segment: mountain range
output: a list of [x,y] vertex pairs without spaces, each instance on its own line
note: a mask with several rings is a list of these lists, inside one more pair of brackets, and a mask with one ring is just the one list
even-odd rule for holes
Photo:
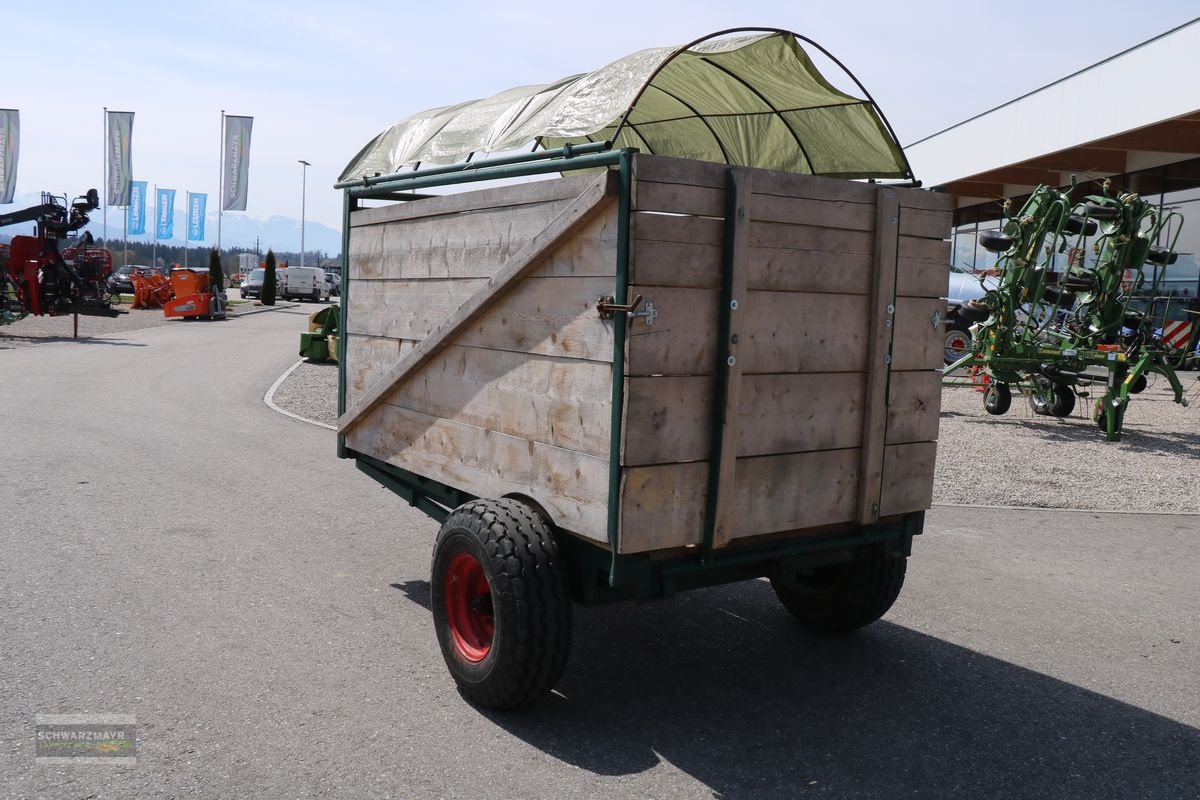
[[[269,247],[281,252],[298,252],[300,245],[300,220],[280,215],[262,217],[242,212],[224,212],[221,221],[221,248],[239,247],[253,250],[258,246],[264,253]],[[330,257],[341,252],[341,232],[313,220],[305,220],[304,246],[307,252],[322,251]],[[174,218],[174,238],[158,241],[175,246],[184,246],[186,233],[186,211],[177,201]],[[125,209],[111,208],[107,212],[108,234],[110,241],[118,242],[123,238]],[[15,195],[13,204],[0,207],[0,214],[38,205],[41,201],[40,194]],[[216,245],[217,215],[210,211],[205,222],[205,241],[190,243],[197,247]],[[0,229],[0,242],[7,241],[12,235],[33,233],[33,223],[23,223]],[[98,210],[91,213],[91,220],[85,229],[98,239],[103,238],[104,228],[102,211]],[[129,237],[131,241],[150,242],[154,233],[148,222],[146,235]]]

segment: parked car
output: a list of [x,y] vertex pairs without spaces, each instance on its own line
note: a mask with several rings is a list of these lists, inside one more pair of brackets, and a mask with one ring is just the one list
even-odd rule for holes
[[142,275],[148,275],[154,272],[153,267],[142,265],[125,265],[120,267],[109,276],[107,284],[110,292],[118,292],[124,294],[132,294],[134,290],[132,275],[136,272]]
[[325,274],[327,283],[329,288],[328,297],[336,297],[340,295],[340,273],[332,271],[326,270]]
[[330,289],[324,270],[314,267],[297,267],[291,266],[276,273],[279,277],[278,295],[284,300],[299,299],[306,299],[315,301],[328,300],[330,296]]
[[241,295],[244,299],[255,298],[261,298],[263,281],[265,274],[265,269],[259,268],[253,270],[245,276],[240,287]]

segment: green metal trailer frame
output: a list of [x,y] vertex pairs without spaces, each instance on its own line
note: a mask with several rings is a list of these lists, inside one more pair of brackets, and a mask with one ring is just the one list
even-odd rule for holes
[[[909,556],[912,538],[923,531],[924,511],[910,513],[874,524],[759,543],[715,549],[713,517],[719,478],[714,468],[708,478],[708,511],[701,546],[658,553],[618,554],[618,528],[621,478],[620,449],[624,387],[625,322],[633,307],[613,306],[615,323],[608,498],[608,549],[573,535],[559,535],[556,540],[565,557],[573,601],[586,605],[669,596],[677,591],[775,575],[779,576],[851,560],[855,549],[882,543],[890,553]],[[417,190],[440,186],[584,170],[617,169],[619,176],[617,260],[613,298],[627,298],[628,291],[634,148],[612,150],[608,142],[599,142],[541,151],[339,182],[334,187],[344,191],[343,211],[340,330],[347,331],[350,284],[349,245],[350,216],[366,200],[409,201],[427,198]],[[358,469],[440,523],[452,510],[477,496],[348,449],[344,435],[337,435],[337,456],[355,459]],[[733,208],[726,215],[720,331],[730,328],[730,278],[733,268],[734,237]],[[712,453],[720,450],[727,398],[718,390],[713,403]],[[346,413],[347,349],[339,347],[338,416]],[[729,353],[718,347],[717,377],[727,371]],[[536,498],[516,498],[537,507]]]

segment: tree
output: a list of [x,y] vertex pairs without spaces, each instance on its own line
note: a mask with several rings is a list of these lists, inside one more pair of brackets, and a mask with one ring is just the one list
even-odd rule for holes
[[274,306],[277,288],[276,261],[273,251],[269,249],[266,256],[265,263],[265,271],[261,295],[263,305]]
[[220,294],[224,287],[224,276],[219,253],[216,249],[211,249],[209,256],[209,276],[210,290],[214,293]]

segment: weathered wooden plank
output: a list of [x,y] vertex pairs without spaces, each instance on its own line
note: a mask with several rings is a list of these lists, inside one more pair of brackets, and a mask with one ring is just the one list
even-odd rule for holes
[[[636,214],[636,235],[633,246],[633,281],[647,285],[680,286],[715,288],[719,281],[721,250],[720,221],[707,218],[658,214]],[[761,289],[866,294],[870,286],[872,255],[863,238],[856,235],[833,243],[838,249],[822,250],[818,246],[832,241],[814,241],[812,247],[800,248],[794,240],[786,247],[752,246],[748,285],[751,290]],[[946,295],[950,242],[914,237],[900,237],[897,293],[906,296],[934,297]]]
[[[553,180],[538,181],[450,194],[402,203],[394,203],[379,207],[359,209],[351,214],[350,224],[353,229],[390,222],[440,215],[449,215],[491,208],[502,208],[572,199],[580,194],[595,178],[591,175],[576,175]],[[351,238],[359,234],[356,229]]]
[[538,442],[608,458],[610,446],[610,423],[612,368],[609,364],[451,345],[427,362],[418,374],[387,396],[386,404]]
[[899,260],[897,274],[897,294],[901,296],[918,297],[944,297],[948,291],[950,256],[950,241],[902,236],[899,243]]
[[[490,209],[452,217],[440,216],[367,227],[353,231],[350,249],[350,280],[366,279],[490,278],[510,258],[544,228],[567,205],[565,201],[503,209]],[[615,275],[617,233],[616,208],[612,207],[585,225],[551,254],[532,274],[547,276]]]
[[[481,347],[611,362],[613,343],[613,322],[600,320],[595,309],[597,298],[613,292],[613,278],[542,278],[528,277],[520,281],[488,310],[456,337],[454,343]],[[391,311],[356,306],[353,291],[350,295],[348,331],[375,336],[397,336],[398,331],[417,341],[431,334],[442,321],[437,315],[454,311],[444,302],[436,306],[420,307],[425,295],[413,296],[411,311],[401,295],[389,301]],[[367,282],[361,282],[351,288],[356,291]],[[408,284],[391,283],[394,289]]]
[[403,354],[415,347],[416,341],[349,334],[341,336],[340,345],[343,350],[347,381],[347,402],[352,403],[364,394],[371,385],[399,361]]
[[347,447],[441,483],[484,497],[499,497],[513,492],[529,495],[547,510],[557,525],[586,538],[607,542],[607,500],[608,460],[388,405],[376,407],[368,419],[347,431]]
[[[804,175],[768,170],[754,169],[756,193],[795,197],[805,197],[822,200],[859,202],[873,204],[876,185],[830,177]],[[724,187],[724,175],[725,165],[670,157],[639,154],[634,160],[635,182],[635,196],[634,207],[639,210],[673,211],[669,208],[648,208],[641,196],[641,187],[647,183],[683,184],[720,189]]]
[[866,398],[864,411],[857,518],[863,525],[878,522],[887,416],[887,387],[892,341],[898,247],[898,226],[899,200],[894,190],[883,187],[877,195],[876,224],[874,247],[874,271],[869,309],[866,369]]
[[[781,531],[789,531],[854,520],[857,497],[859,450],[850,449],[738,459],[732,540]],[[624,472],[618,547],[621,553],[643,552],[697,544],[701,541],[706,489],[707,461],[631,468]]]
[[[734,520],[734,501],[737,453],[740,430],[743,375],[742,340],[746,330],[747,275],[749,268],[749,232],[750,222],[755,212],[752,171],[741,169],[732,169],[727,172],[726,196],[729,200],[726,223],[725,247],[730,264],[728,272],[729,326],[727,341],[717,343],[719,352],[726,353],[723,389],[724,407],[712,426],[720,456],[713,466],[715,499],[712,507],[713,527],[713,547],[724,547],[732,535]],[[753,347],[753,342],[747,341],[744,347]]]
[[345,302],[347,309],[347,330],[351,333],[393,338],[421,340],[452,314],[488,281],[485,277],[472,279],[422,280],[352,281]]
[[900,211],[900,227],[901,235],[927,238],[939,240],[949,238],[951,234],[952,218],[948,211],[905,208]]
[[894,371],[891,375],[889,385],[888,419],[886,437],[887,445],[936,440],[938,435],[941,393],[941,374],[936,370],[913,372]]
[[895,330],[892,354],[892,370],[939,370],[944,365],[944,319],[946,311],[945,301],[937,298],[911,298],[901,297],[896,300]]
[[[738,459],[734,540],[793,530],[801,537],[805,529],[856,521],[857,517],[860,453],[856,448]],[[701,543],[707,461],[630,468],[624,471],[618,550],[623,553],[642,552],[694,545]],[[886,446],[884,454],[884,478],[880,502],[881,516],[891,516],[930,507],[936,442]]]
[[[742,398],[738,406],[739,430],[735,451],[739,457],[859,447],[861,443],[865,377],[862,373],[808,373],[804,374],[743,375]],[[712,376],[633,377],[627,381],[626,439],[623,454],[624,465],[633,466],[709,459],[709,429],[712,411],[713,380]],[[905,385],[894,387],[893,397],[897,407],[904,408],[912,403]]]
[[952,213],[956,206],[956,197],[952,194],[944,192],[919,189],[898,189],[902,208],[909,208]]
[[[836,201],[803,197],[790,197],[759,193],[755,197],[756,219],[760,221],[864,231],[874,230],[873,204],[860,202]],[[724,189],[671,183],[641,182],[638,187],[639,211],[655,211],[720,219],[724,215]],[[762,171],[752,170],[747,173],[757,175]]]
[[884,467],[884,479],[880,505],[881,516],[890,516],[924,510],[931,506],[937,443],[929,441],[891,446],[886,448]]
[[[748,291],[746,299],[743,364],[744,373],[835,372],[860,372],[865,370],[868,329],[868,297],[857,295]],[[634,286],[631,292],[654,302],[659,314],[652,327],[634,319],[628,330],[628,375],[713,375],[718,297],[717,290]]]
[[[452,337],[478,317],[480,313],[530,270],[544,256],[612,199],[616,190],[615,173],[606,172],[597,179],[548,226],[520,251],[493,277],[413,349],[356,404],[348,408],[339,421],[339,431],[343,432],[355,424],[394,387],[450,341]],[[547,281],[559,279],[541,279]]]

